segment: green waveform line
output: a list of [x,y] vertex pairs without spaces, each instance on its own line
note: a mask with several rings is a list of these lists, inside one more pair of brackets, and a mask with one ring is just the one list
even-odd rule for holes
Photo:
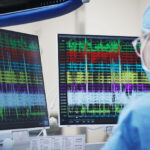
[[6,32],[3,36],[0,32],[0,47],[15,49],[19,49],[27,51],[30,51],[39,52],[39,48],[38,43],[33,42],[27,43],[28,42],[24,40],[23,36],[19,36],[21,37],[17,40],[17,39],[10,38],[10,35],[7,33]]
[[[90,113],[91,114],[109,114],[113,111],[109,109],[107,109],[105,107],[105,105],[103,105],[103,109],[99,109],[101,108],[97,109],[98,108],[95,109],[93,108],[92,110],[90,109],[91,110],[87,109],[88,108],[84,105],[83,104],[80,111],[79,108],[77,108],[74,110],[70,110],[68,111],[70,115],[72,113],[78,114],[82,114],[82,115]],[[114,108],[114,109],[113,113],[117,114],[121,112],[122,108],[118,107],[120,106],[115,105]]]
[[31,112],[29,108],[26,109],[24,113],[19,113],[19,111],[17,107],[15,109],[15,114],[13,111],[13,115],[11,112],[11,115],[8,109],[6,110],[5,108],[1,107],[0,108],[0,116],[1,120],[7,119],[9,117],[13,116],[14,117],[15,115],[17,119],[23,117],[28,117],[26,118],[33,116],[31,117],[35,116],[39,117],[37,116],[43,116],[47,114],[44,112]]
[[19,117],[18,108],[16,106],[16,113],[17,119]]
[[115,111],[116,113],[120,113],[122,109],[121,107],[120,109],[120,107],[116,105],[115,107]]
[[28,108],[26,113],[19,113],[16,115],[21,116],[27,117],[34,116],[42,116],[47,114],[44,112],[30,112],[30,110]]
[[0,107],[0,116],[2,120],[4,119],[3,116],[3,109],[4,108]]
[[[86,39],[87,44],[86,42],[87,48],[87,52],[90,51],[94,51],[92,52],[97,51],[112,52],[118,52],[119,49],[129,49],[134,51],[133,46],[131,44],[127,45],[125,45],[121,44],[121,41],[119,40],[110,40],[106,43],[103,42],[103,40],[100,40],[98,44],[93,43],[91,39],[91,41],[87,41]],[[66,44],[67,46],[67,50],[70,51],[85,51],[85,42],[69,40]]]
[[[88,41],[86,39],[84,42],[82,41],[69,40],[66,44],[66,45],[63,43],[59,43],[60,51],[66,51],[64,50],[70,51],[83,52],[85,51],[85,41],[86,41],[87,48],[87,52],[96,52],[100,51],[105,52],[119,52],[120,49],[120,52],[128,52],[132,53],[134,52],[134,48],[133,48],[132,44],[123,44],[122,45],[121,40],[109,40],[107,43],[102,40],[99,40],[99,43],[93,43],[93,41],[92,40]],[[66,46],[68,46],[67,47],[66,49]]]

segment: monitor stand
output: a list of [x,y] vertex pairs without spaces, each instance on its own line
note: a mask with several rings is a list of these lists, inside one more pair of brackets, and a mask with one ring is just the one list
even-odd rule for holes
[[[42,136],[47,136],[47,132],[45,128],[42,129],[41,132],[37,136],[40,136],[42,134]],[[42,133],[43,133],[43,134]]]

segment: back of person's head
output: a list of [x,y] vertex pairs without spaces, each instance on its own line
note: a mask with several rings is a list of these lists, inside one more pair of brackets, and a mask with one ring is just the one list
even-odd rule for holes
[[142,26],[142,30],[143,32],[147,32],[150,31],[150,4],[149,4],[144,14],[143,19]]

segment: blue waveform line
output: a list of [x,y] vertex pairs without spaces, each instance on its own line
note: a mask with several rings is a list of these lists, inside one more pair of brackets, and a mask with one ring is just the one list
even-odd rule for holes
[[[88,72],[99,72],[97,71],[101,72],[99,71],[106,72],[110,72],[110,69],[113,68],[114,72],[118,72],[116,73],[120,72],[120,64],[114,64],[116,63],[110,64],[102,64],[104,63],[98,64],[94,64],[90,63],[92,64],[87,64]],[[80,71],[84,72],[86,71],[85,64],[83,63],[68,63],[65,65],[66,64],[61,64],[60,67],[60,71],[66,71],[73,72],[71,71],[78,72],[82,72]],[[142,65],[140,64],[121,64],[121,71],[123,72],[127,70],[131,72],[146,72],[142,69]]]
[[[7,61],[0,61],[0,69],[3,70],[8,70],[6,69],[10,67],[10,63],[11,65],[11,71],[24,71],[25,70],[24,65],[24,63],[11,62]],[[41,72],[41,65],[30,64],[26,64],[27,73],[28,72]]]
[[[42,65],[34,64],[26,63],[27,66],[36,67],[34,66],[40,67]],[[17,65],[15,64],[20,65],[24,65],[24,63],[20,62],[11,61],[12,64]],[[0,60],[0,64],[7,63],[8,63],[8,61],[4,61]]]
[[40,106],[44,106],[46,105],[45,94],[34,94],[18,93],[1,93],[0,91],[0,106],[3,107],[13,107],[20,106],[18,107],[22,106],[26,107],[29,106],[33,106],[37,105]]
[[[33,72],[38,73],[43,72],[39,69],[40,70],[35,70],[27,69],[27,72]],[[12,71],[24,72],[24,69],[18,68],[13,68]],[[7,70],[6,68],[5,70]],[[2,72],[2,69],[1,70]]]
[[[83,114],[85,115],[78,115],[78,117],[86,118],[89,117],[87,118],[100,117],[118,117],[118,113],[117,115],[87,115]],[[71,118],[76,116],[76,114],[74,115],[70,115],[67,117]]]

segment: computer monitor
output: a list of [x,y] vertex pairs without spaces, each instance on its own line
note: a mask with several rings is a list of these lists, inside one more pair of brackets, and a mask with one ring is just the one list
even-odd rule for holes
[[150,84],[143,69],[142,68],[140,59],[135,53],[133,47],[131,43],[136,37],[121,36],[108,36],[80,35],[58,34],[59,67],[59,87],[60,105],[60,126],[71,125],[113,125],[117,123],[118,117],[123,107],[127,104],[133,99],[137,96],[140,96],[150,91]]
[[49,125],[47,107],[43,80],[42,69],[40,54],[38,39],[39,38],[35,35],[26,34],[17,32],[0,29],[0,130],[18,129],[33,128],[39,128],[48,127]]

